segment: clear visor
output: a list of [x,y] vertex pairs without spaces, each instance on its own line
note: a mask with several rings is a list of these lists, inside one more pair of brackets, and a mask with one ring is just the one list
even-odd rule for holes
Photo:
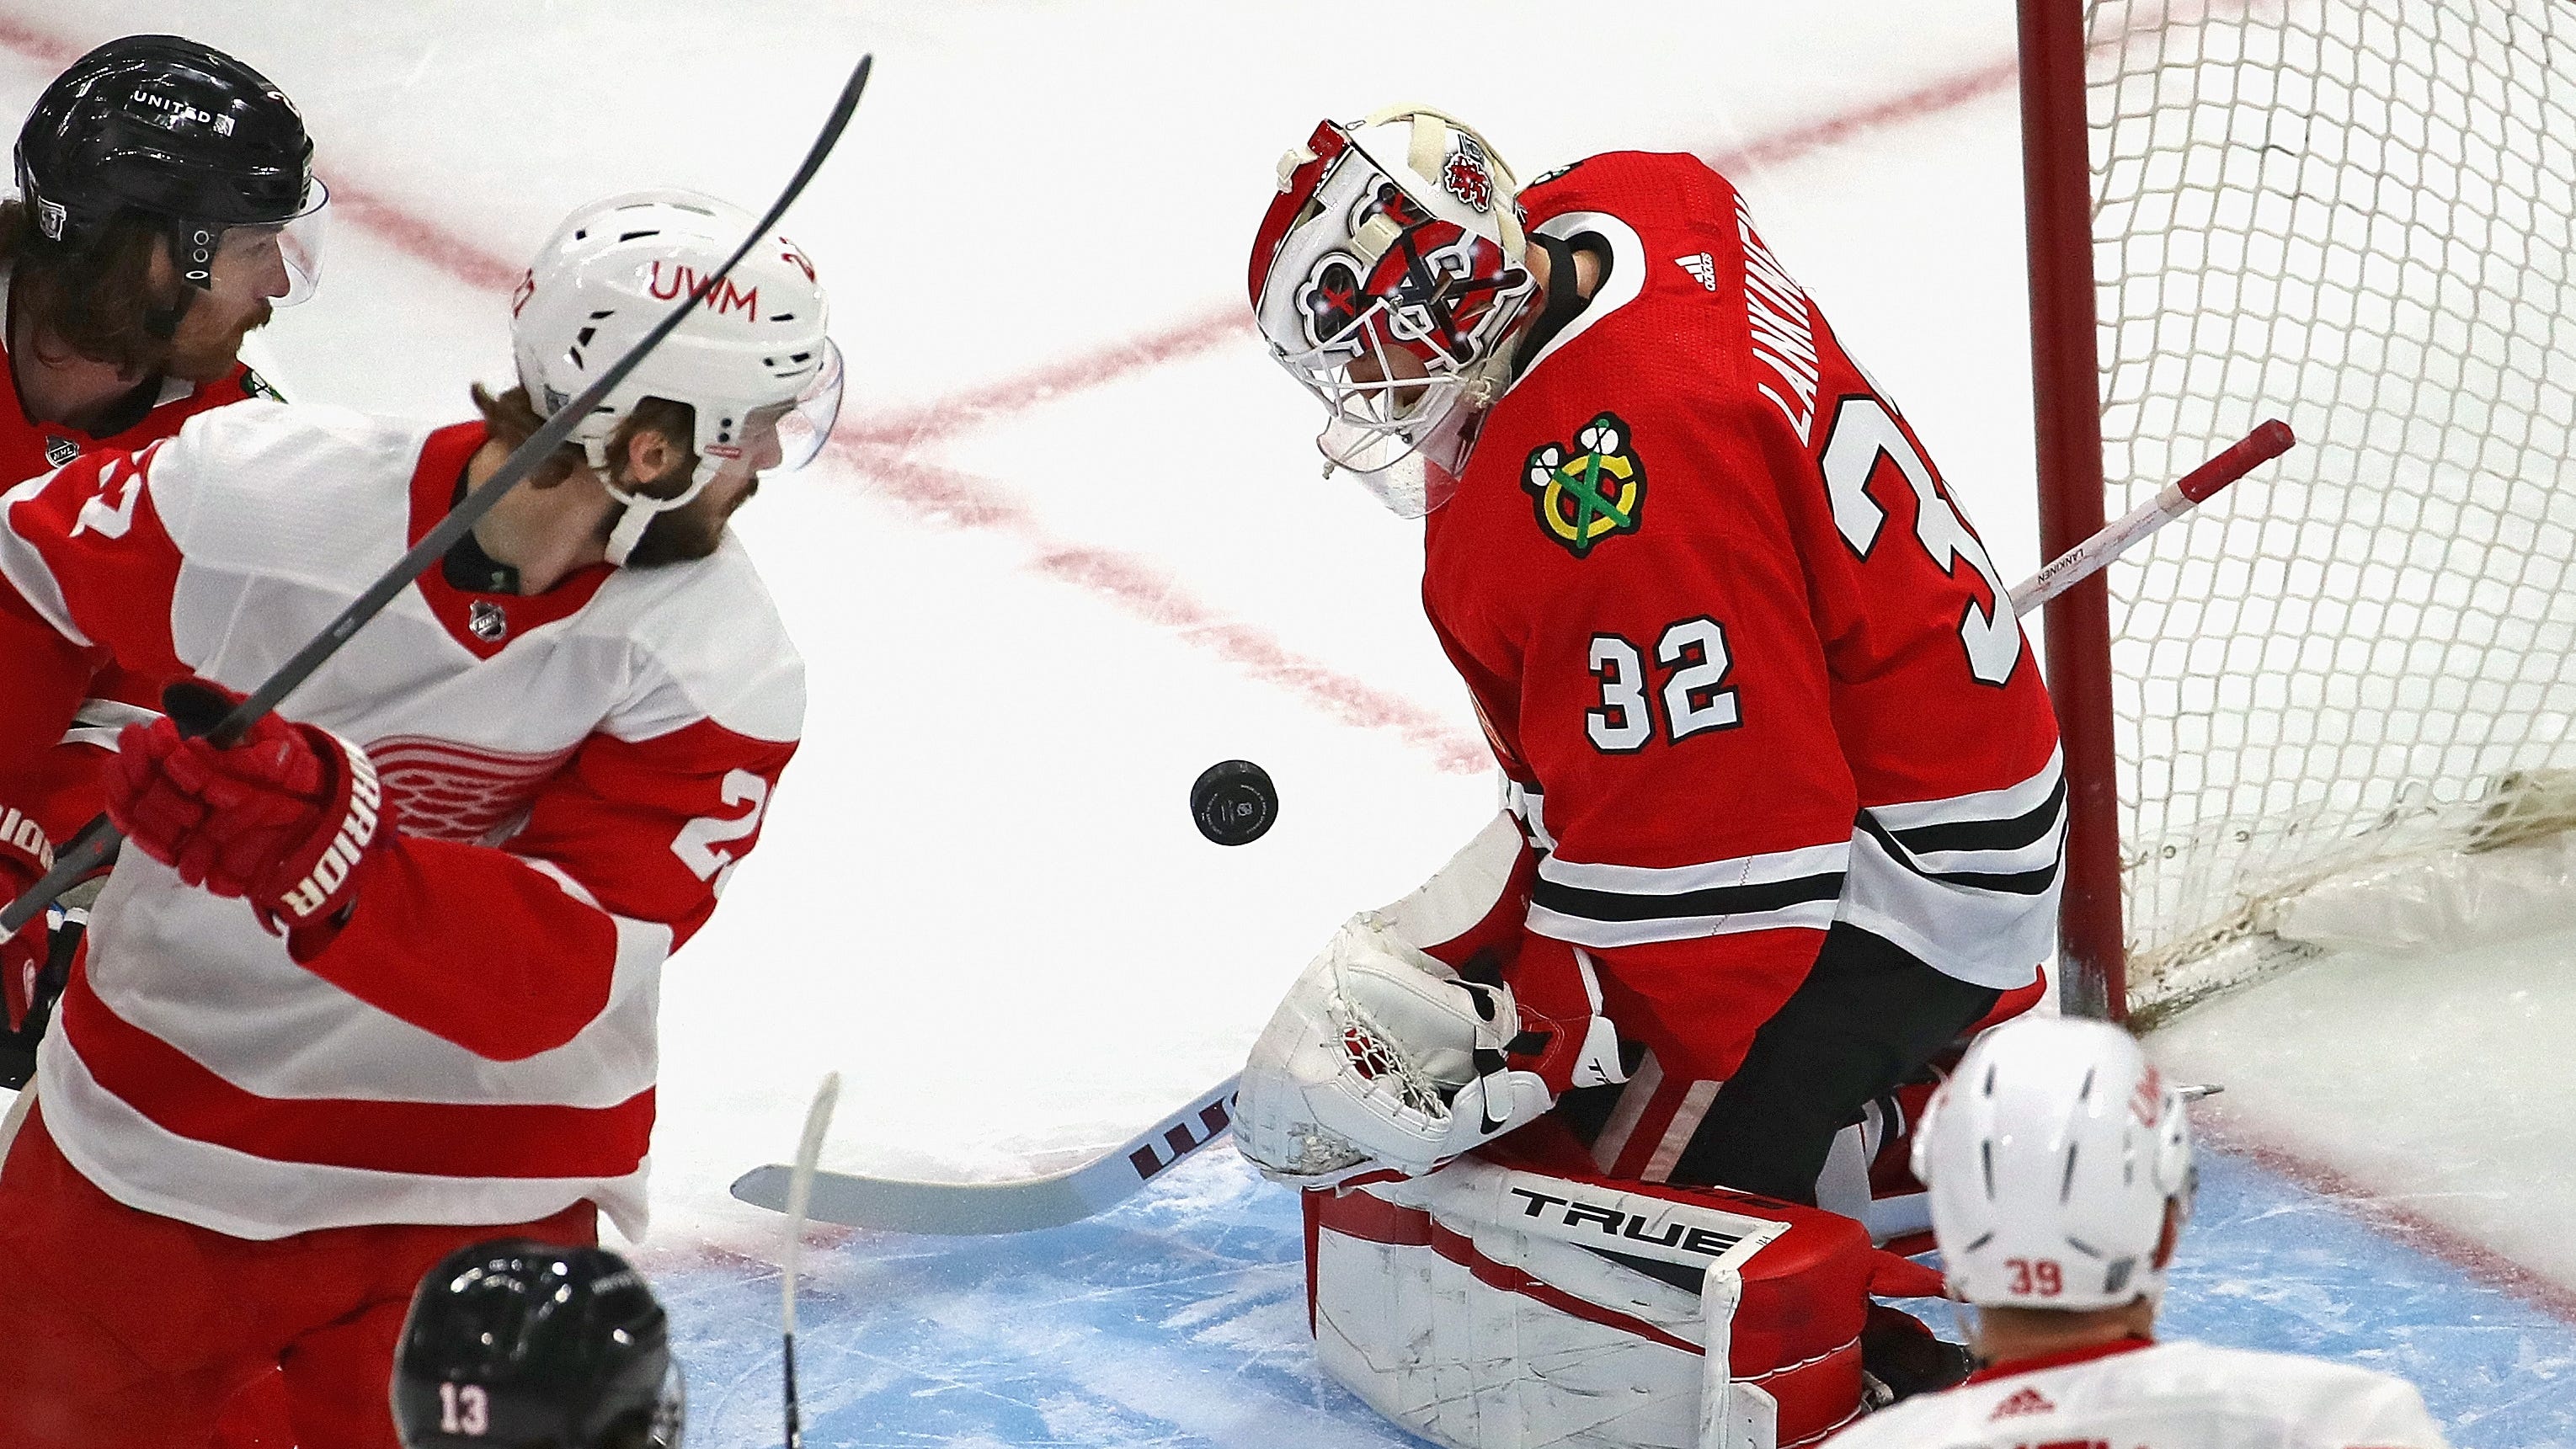
[[293,306],[309,298],[318,287],[329,189],[316,177],[305,210],[281,223],[228,226],[219,240],[212,266],[214,285],[220,289],[236,289],[270,302],[274,306]]
[[756,458],[765,443],[774,443],[778,459],[768,471],[795,471],[812,462],[827,442],[841,405],[844,379],[843,359],[835,344],[824,339],[821,363],[795,400],[758,409],[747,415],[745,429]]
[[[1457,476],[1429,460],[1430,444],[1414,449],[1372,471],[1351,470],[1363,488],[1395,515],[1408,519],[1419,519],[1447,503],[1457,490]],[[1331,458],[1330,426],[1324,436],[1318,436],[1318,446]]]

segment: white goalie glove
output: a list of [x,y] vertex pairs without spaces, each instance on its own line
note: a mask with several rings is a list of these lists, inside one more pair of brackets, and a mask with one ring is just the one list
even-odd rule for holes
[[1554,1100],[1539,1075],[1507,1067],[1503,1048],[1520,1033],[1519,1011],[1508,988],[1465,982],[1446,965],[1399,940],[1378,913],[1365,912],[1346,922],[1295,983],[1250,1054],[1237,1099],[1235,1130],[1239,1149],[1271,1178],[1300,1187],[1328,1187],[1362,1174],[1387,1170],[1417,1177],[1547,1112]]

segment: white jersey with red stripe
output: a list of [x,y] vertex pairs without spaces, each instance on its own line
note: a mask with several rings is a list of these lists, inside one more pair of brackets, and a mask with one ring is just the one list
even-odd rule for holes
[[1915,1397],[1870,1416],[1830,1440],[1830,1449],[2168,1449],[2443,1449],[2445,1440],[2413,1385],[2361,1367],[2302,1357],[2177,1342],[2129,1341],[1986,1369],[1958,1389]]
[[[458,590],[435,565],[287,699],[284,712],[364,746],[377,758],[399,821],[339,937],[300,965],[243,901],[213,897],[129,850],[93,910],[87,952],[41,1054],[38,1086],[48,1127],[71,1162],[120,1202],[253,1240],[359,1223],[520,1223],[591,1198],[631,1236],[642,1233],[657,1057],[655,1014],[662,961],[705,921],[732,866],[754,845],[771,788],[795,747],[803,710],[802,666],[747,555],[731,537],[707,560],[648,569],[586,568],[533,597]],[[247,693],[322,627],[443,516],[485,434],[479,423],[436,429],[329,409],[248,403],[208,413],[143,453],[96,452],[0,498],[0,657],[32,684],[0,700],[0,805],[17,766],[62,736],[85,664],[107,659],[155,678],[193,672]]]

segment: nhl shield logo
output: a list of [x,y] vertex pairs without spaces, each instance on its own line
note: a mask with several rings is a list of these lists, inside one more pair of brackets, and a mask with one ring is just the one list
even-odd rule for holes
[[1549,441],[1530,452],[1522,485],[1532,494],[1537,520],[1550,537],[1581,559],[1604,537],[1638,530],[1647,478],[1641,457],[1635,452],[1630,427],[1614,414],[1604,411],[1578,431],[1573,447]]
[[70,439],[59,435],[49,435],[46,439],[46,456],[50,466],[58,468],[68,465],[79,455],[79,446]]
[[468,628],[475,637],[488,643],[500,642],[508,632],[507,612],[499,605],[485,600],[473,600],[468,611]]

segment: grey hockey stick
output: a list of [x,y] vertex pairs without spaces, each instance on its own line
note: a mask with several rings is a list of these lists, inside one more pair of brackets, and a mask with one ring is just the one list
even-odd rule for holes
[[[1134,1139],[1081,1166],[1042,1176],[983,1183],[931,1182],[827,1172],[814,1173],[807,1209],[813,1219],[855,1227],[938,1235],[996,1235],[1058,1226],[1091,1217],[1125,1200],[1178,1161],[1228,1133],[1238,1075],[1205,1092]],[[748,1171],[732,1185],[732,1196],[756,1206],[783,1212],[791,1206],[796,1171],[786,1164],[771,1164]]]
[[[514,487],[568,438],[572,430],[649,355],[773,227],[810,181],[834,147],[854,111],[872,68],[872,55],[862,55],[819,134],[787,186],[726,262],[708,275],[645,336],[508,455],[493,475],[452,508],[443,520],[240,703],[218,719],[172,717],[184,732],[229,744],[272,709],[342,647],[364,625],[445,554]],[[122,836],[103,814],[84,827],[57,854],[54,867],[0,912],[0,934],[13,933],[108,857]]]
[[841,1090],[838,1072],[826,1073],[809,1108],[789,1182],[785,1211],[789,1219],[782,1261],[783,1389],[784,1449],[803,1449],[795,1354],[797,1326],[796,1297],[808,1211],[807,1204],[822,1143]]

